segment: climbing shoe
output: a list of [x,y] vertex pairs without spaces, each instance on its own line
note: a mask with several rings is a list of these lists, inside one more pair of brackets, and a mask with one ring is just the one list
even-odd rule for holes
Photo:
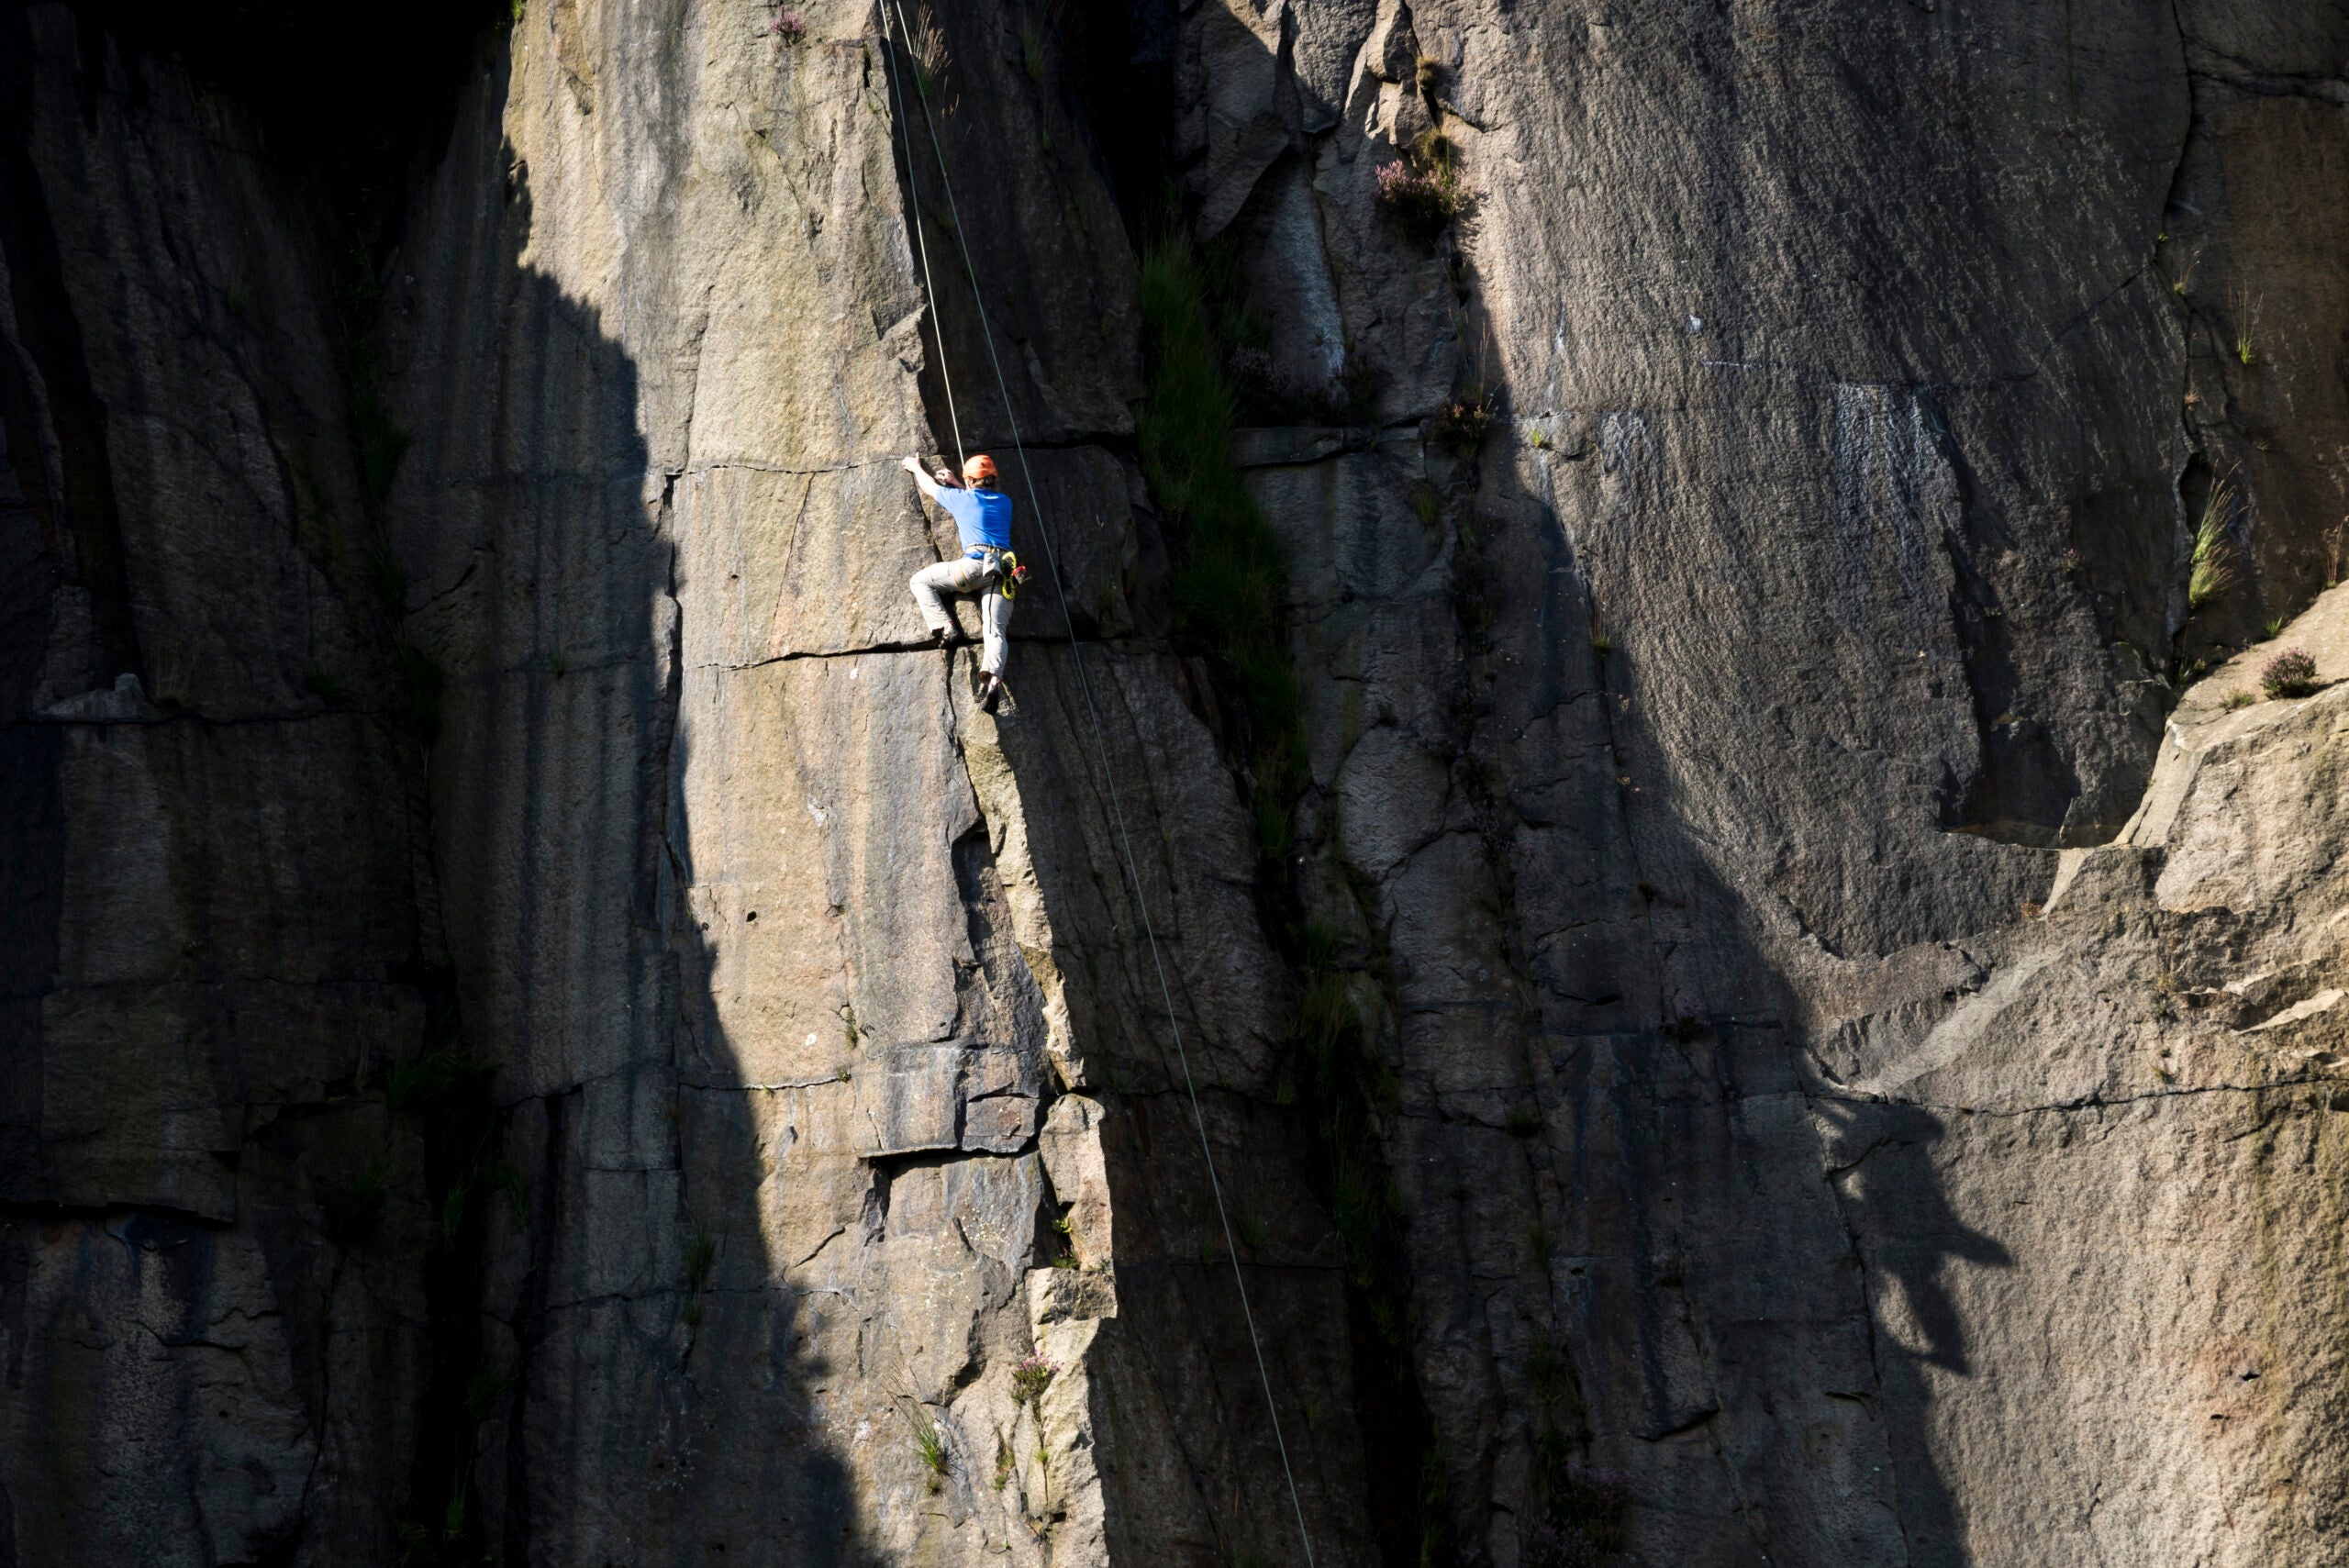
[[952,650],[962,642],[958,628],[951,625],[934,629],[932,636],[936,647],[941,650]]
[[989,674],[984,679],[977,700],[977,706],[980,711],[992,714],[1006,693],[1007,687],[998,676]]

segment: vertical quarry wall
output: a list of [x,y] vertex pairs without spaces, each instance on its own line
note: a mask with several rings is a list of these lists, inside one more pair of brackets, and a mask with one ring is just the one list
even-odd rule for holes
[[[391,63],[430,62],[400,121],[336,114],[137,6],[10,6],[0,28],[0,1563],[1302,1562],[1337,1564],[2347,1562],[2343,1337],[2349,719],[2349,11],[2299,3],[1631,6],[1586,0],[1236,0],[940,6],[916,70],[894,6],[534,0],[418,15]],[[1193,519],[1149,482],[1167,289],[1187,286],[1228,376],[1203,408],[1277,553],[1301,764],[1200,613]],[[1007,711],[975,710],[970,651],[929,648],[905,579],[955,546],[895,461],[962,445],[1002,460],[1027,561]],[[2313,656],[2313,694],[2260,699],[2260,667],[2291,645]],[[1446,194],[1419,222],[1381,192],[1402,168]]]

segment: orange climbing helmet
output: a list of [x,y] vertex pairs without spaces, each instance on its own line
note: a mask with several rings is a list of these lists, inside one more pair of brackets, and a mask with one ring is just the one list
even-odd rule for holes
[[963,473],[965,484],[970,485],[993,484],[998,478],[997,465],[990,456],[983,453],[972,456],[963,463]]

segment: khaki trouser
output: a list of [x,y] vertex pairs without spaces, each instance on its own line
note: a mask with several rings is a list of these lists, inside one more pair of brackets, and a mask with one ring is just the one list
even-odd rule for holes
[[1005,664],[1011,603],[996,591],[997,576],[980,560],[964,557],[934,564],[912,575],[909,585],[925,623],[933,632],[951,627],[953,621],[941,598],[941,593],[977,594],[984,637],[981,670],[1000,677]]

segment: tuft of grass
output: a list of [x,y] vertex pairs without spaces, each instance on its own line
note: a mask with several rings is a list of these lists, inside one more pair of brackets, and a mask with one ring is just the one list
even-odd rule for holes
[[2263,625],[2262,640],[2271,640],[2279,635],[2284,624],[2284,617],[2277,616],[2269,618]]
[[568,658],[565,650],[558,648],[550,651],[546,656],[547,665],[552,676],[560,680],[566,673],[568,666]]
[[1137,413],[1137,431],[1143,470],[1172,526],[1172,594],[1180,628],[1208,644],[1236,688],[1241,726],[1253,784],[1260,850],[1269,858],[1285,858],[1292,847],[1289,814],[1305,783],[1301,690],[1287,651],[1282,546],[1252,501],[1228,451],[1236,406],[1210,314],[1208,273],[1188,237],[1173,221],[1144,248],[1140,292],[1151,361],[1148,394]]
[[934,1493],[941,1489],[950,1463],[941,1429],[926,1410],[907,1400],[902,1408],[912,1433],[918,1455],[929,1473],[929,1489]]
[[2253,705],[2257,700],[2249,690],[2238,689],[2227,697],[2222,706],[2225,711],[2236,711]]
[[1441,491],[1430,482],[1422,480],[1414,482],[1409,492],[1409,500],[1414,513],[1423,526],[1433,528],[1439,520],[1442,498]]
[[2258,303],[2246,285],[2237,293],[2237,325],[2234,344],[2235,355],[2241,364],[2247,367],[2256,362],[2256,354],[2254,345]]
[[528,1232],[531,1213],[529,1180],[525,1173],[510,1163],[500,1162],[492,1169],[489,1178],[490,1188],[507,1195],[515,1229],[518,1232]]
[[1430,56],[1419,55],[1415,62],[1414,80],[1417,90],[1424,96],[1431,95],[1440,84],[1443,68],[1441,61]]
[[514,1380],[495,1373],[486,1368],[476,1369],[468,1383],[464,1399],[467,1417],[476,1423],[486,1421],[495,1413],[498,1403]]
[[1031,83],[1041,87],[1044,72],[1044,59],[1041,37],[1031,28],[1022,31],[1022,60],[1024,68]]
[[2198,522],[2189,556],[2188,595],[2190,610],[2200,611],[2228,591],[2235,581],[2234,549],[2226,530],[2234,498],[2232,482],[2227,475],[2215,480]]
[[915,71],[918,89],[924,101],[936,100],[939,110],[952,114],[955,103],[944,95],[945,80],[952,61],[943,33],[925,3],[916,10],[911,24],[907,48]]
[[1290,810],[1281,799],[1267,794],[1260,794],[1255,801],[1254,818],[1260,856],[1275,863],[1286,861],[1294,848],[1295,837]]
[[697,1295],[706,1288],[717,1256],[718,1244],[715,1239],[696,1228],[688,1243],[685,1260],[687,1289]]
[[467,1180],[459,1179],[451,1185],[441,1204],[440,1223],[440,1241],[443,1246],[453,1249],[461,1239],[470,1207],[471,1184]]
[[[1538,1428],[1534,1442],[1535,1476],[1542,1507],[1520,1525],[1524,1568],[1591,1568],[1623,1543],[1623,1518],[1630,1502],[1629,1480],[1621,1473],[1590,1468],[1574,1458],[1577,1444],[1568,1432],[1588,1433],[1587,1410],[1571,1362],[1555,1343],[1538,1341],[1527,1358],[1526,1372]],[[1673,1288],[1665,1284],[1670,1275],[1658,1278],[1658,1287]]]
[[1523,437],[1528,445],[1538,450],[1548,450],[1552,445],[1552,439],[1547,430],[1538,424],[1528,421],[1523,428]]
[[322,1197],[326,1232],[330,1240],[346,1246],[364,1246],[379,1233],[385,1206],[388,1158],[379,1157],[328,1187]]
[[2304,697],[2317,690],[2317,668],[2311,656],[2303,650],[2292,649],[2280,653],[2264,667],[2261,677],[2261,686],[2270,698],[2281,699]]

